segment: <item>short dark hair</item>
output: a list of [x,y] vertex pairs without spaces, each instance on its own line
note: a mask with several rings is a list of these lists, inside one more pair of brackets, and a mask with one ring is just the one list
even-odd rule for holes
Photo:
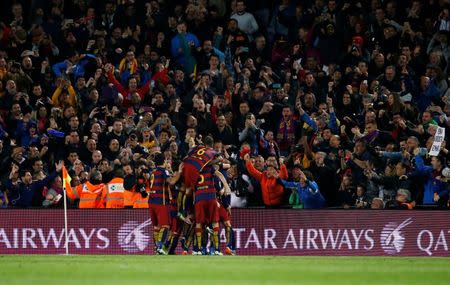
[[209,58],[210,59],[214,57],[220,60],[220,59],[218,55],[214,53],[212,53]]
[[205,145],[205,146],[212,147],[214,143],[214,139],[210,136],[206,136],[203,141]]
[[167,134],[170,138],[171,134],[170,131],[163,129],[162,129],[159,134],[160,136],[162,132],[163,133],[167,133]]

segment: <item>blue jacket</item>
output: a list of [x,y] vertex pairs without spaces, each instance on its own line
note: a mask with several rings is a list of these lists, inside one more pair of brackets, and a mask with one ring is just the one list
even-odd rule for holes
[[299,182],[290,182],[283,180],[281,180],[282,185],[286,188],[296,188],[302,204],[304,205],[304,209],[316,209],[325,207],[325,199],[319,191],[318,184],[314,181],[308,181],[306,186],[302,187]]
[[427,108],[427,107],[431,105],[433,99],[436,99],[440,97],[440,93],[438,88],[437,88],[436,84],[433,79],[429,84],[429,85],[425,90],[420,92],[416,99],[417,101],[417,105],[418,109],[420,112],[424,112]]
[[[76,65],[73,71],[73,78],[76,79],[79,77],[84,77],[85,71],[85,67],[88,63],[90,59],[94,59],[97,57],[94,55],[90,54],[86,54],[83,58],[82,57]],[[52,66],[53,72],[55,73],[56,77],[62,77],[63,75],[66,71],[68,67],[68,61],[66,60],[61,62],[57,63]]]
[[436,179],[433,173],[433,167],[424,165],[424,161],[422,156],[417,155],[415,156],[416,172],[417,174],[428,177],[424,187],[423,204],[436,204],[434,201],[434,193],[437,193],[441,197],[448,197],[449,191],[446,186],[446,182]]
[[[176,64],[184,65],[186,64],[185,59],[186,61],[184,52],[179,52],[180,47],[182,50],[183,48],[180,43],[180,39],[178,34],[172,38],[171,43],[171,51],[172,55],[175,59]],[[195,35],[190,33],[186,33],[185,35],[185,39],[187,43],[192,42],[194,43],[194,47],[196,48],[200,46],[199,40],[198,39]]]
[[9,200],[9,204],[11,207],[24,208],[35,206],[41,206],[42,204],[37,205],[37,202],[33,205],[33,201],[41,201],[39,200],[43,187],[56,178],[57,172],[55,171],[42,180],[35,181],[28,185],[20,182],[14,186],[9,178],[6,182],[6,186],[9,190],[9,194],[8,196]]
[[314,133],[317,132],[318,128],[318,127],[315,121],[305,112],[300,118],[301,118],[301,120],[311,127]]

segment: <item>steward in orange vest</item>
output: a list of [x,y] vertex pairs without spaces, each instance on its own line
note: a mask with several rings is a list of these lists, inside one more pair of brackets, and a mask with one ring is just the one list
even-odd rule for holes
[[79,208],[105,208],[105,204],[103,198],[102,200],[102,195],[105,184],[101,183],[102,179],[102,175],[99,171],[95,171],[91,173],[90,180],[84,184],[78,185],[74,190],[71,186],[66,188],[67,194],[70,199],[75,200],[79,199]]
[[103,190],[102,197],[106,204],[106,208],[124,208],[124,190],[125,192],[123,185],[124,179],[118,175],[118,177],[113,178],[110,182],[106,184]]
[[[124,204],[126,208],[148,208],[148,194],[150,186],[150,176],[148,168],[144,165],[140,165],[136,170],[136,174],[129,174],[125,176],[123,184],[125,189],[124,196]],[[124,166],[125,173],[129,173]],[[129,165],[125,167],[130,167]]]

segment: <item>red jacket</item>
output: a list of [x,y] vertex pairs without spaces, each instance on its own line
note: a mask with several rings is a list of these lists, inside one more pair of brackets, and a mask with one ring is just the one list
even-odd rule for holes
[[[283,186],[277,183],[277,179],[273,177],[268,177],[266,172],[261,172],[256,169],[250,161],[247,161],[246,164],[247,169],[251,176],[253,176],[260,183],[261,187],[263,201],[266,206],[276,206],[281,205],[283,198],[284,190]],[[279,175],[279,179],[288,179],[288,173],[285,165],[283,163],[280,168]]]
[[[130,107],[131,105],[131,96],[132,92],[127,88],[122,85],[115,77],[112,72],[111,72],[107,74],[108,78],[109,81],[117,88],[118,92],[122,94],[123,96],[123,106],[126,107]],[[141,98],[141,100],[144,100],[145,96],[150,90],[150,85],[151,81],[149,80],[145,85],[137,89],[136,90],[135,92],[139,94]]]

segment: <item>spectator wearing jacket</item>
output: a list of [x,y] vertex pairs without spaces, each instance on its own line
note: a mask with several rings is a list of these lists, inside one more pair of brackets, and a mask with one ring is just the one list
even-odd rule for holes
[[426,180],[423,191],[423,204],[428,205],[437,205],[440,207],[446,207],[449,199],[449,190],[446,184],[447,184],[442,174],[442,170],[444,169],[445,161],[444,157],[436,156],[431,157],[431,165],[424,165],[424,158],[419,153],[419,148],[414,151],[415,154],[416,170],[415,174],[423,176],[427,179]]
[[278,181],[286,188],[294,188],[296,191],[291,194],[290,202],[293,202],[289,204],[294,204],[294,208],[297,208],[299,206],[299,202],[305,209],[316,209],[326,207],[325,200],[319,190],[317,183],[313,180],[313,176],[309,171],[305,171],[300,174],[301,175],[300,182],[291,182],[281,179]]
[[56,166],[56,170],[44,179],[36,181],[32,181],[32,176],[30,170],[22,169],[20,173],[20,179],[13,179],[19,171],[19,167],[15,164],[13,164],[12,170],[6,183],[6,187],[9,191],[9,198],[11,207],[24,208],[28,208],[33,206],[38,207],[42,205],[43,199],[42,190],[49,182],[53,181],[58,174],[57,173],[61,171],[63,163],[59,162]]
[[285,165],[281,163],[279,171],[274,165],[268,165],[266,170],[263,172],[258,171],[254,166],[250,159],[250,155],[246,154],[244,158],[248,172],[252,176],[260,183],[261,187],[263,201],[265,206],[270,207],[277,207],[281,205],[283,201],[284,193],[283,186],[278,183],[277,180],[278,178],[283,179],[288,179],[288,173]]
[[185,22],[179,22],[177,26],[177,35],[172,38],[171,43],[171,53],[174,58],[176,63],[184,67],[184,71],[189,75],[194,72],[196,62],[194,57],[192,53],[192,49],[196,49],[200,46],[198,38],[193,34],[187,32],[187,26]]

